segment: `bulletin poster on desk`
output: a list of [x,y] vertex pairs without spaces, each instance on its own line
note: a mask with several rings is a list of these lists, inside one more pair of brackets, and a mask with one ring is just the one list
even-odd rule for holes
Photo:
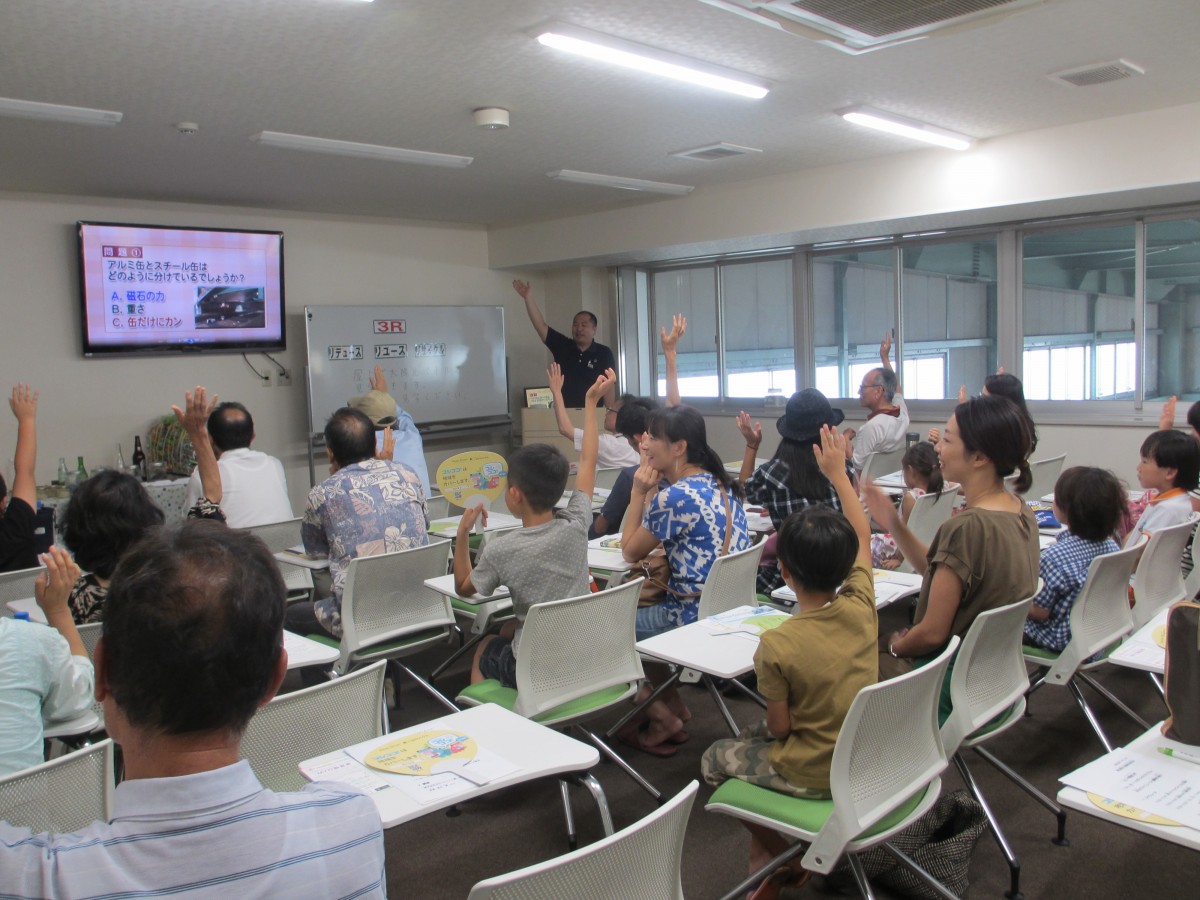
[[411,414],[418,425],[466,421],[509,416],[503,306],[310,306],[305,308],[308,359],[307,378],[310,419],[314,432],[320,433],[330,415],[347,401],[370,390],[369,378],[376,365],[382,366],[390,394]]

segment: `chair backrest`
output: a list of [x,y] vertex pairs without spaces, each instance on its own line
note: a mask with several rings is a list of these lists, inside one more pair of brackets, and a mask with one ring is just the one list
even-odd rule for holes
[[279,522],[253,526],[246,529],[261,539],[272,553],[280,552],[301,543],[301,518],[297,517]]
[[22,570],[0,573],[0,605],[3,609],[3,614],[11,615],[6,605],[9,601],[26,599],[34,597],[34,586],[37,576],[44,571],[44,566]]
[[449,513],[450,505],[448,500],[443,494],[434,494],[426,498],[427,513],[430,520],[449,517]]
[[1197,526],[1197,517],[1193,515],[1188,521],[1160,529],[1152,533],[1138,562],[1132,580],[1135,603],[1132,611],[1133,627],[1137,629],[1149,622],[1161,608],[1188,597],[1182,569],[1182,555]]
[[297,768],[301,761],[326,753],[330,753],[384,734],[383,689],[387,662],[381,660],[343,677],[291,693],[279,695],[255,713],[242,737],[241,752],[266,788],[276,791],[297,791],[307,783]]
[[873,479],[895,472],[901,468],[901,462],[906,451],[906,447],[902,446],[894,451],[877,451],[869,454],[864,461],[863,467],[860,477],[869,477]]
[[[1054,457],[1030,461],[1031,477],[1031,485],[1024,495],[1031,500],[1036,500],[1053,492],[1056,483],[1065,461],[1065,454]],[[1006,483],[1010,484],[1015,481],[1017,475],[1012,475],[1005,478]]]
[[[946,488],[938,493],[926,493],[916,499],[909,515],[907,526],[919,539],[924,545],[929,545],[940,526],[951,517],[955,504],[957,488]],[[915,569],[908,560],[903,560],[898,570],[913,573]]]
[[1194,599],[1200,592],[1200,559],[1196,558],[1200,555],[1200,545],[1196,545],[1196,537],[1200,535],[1200,521],[1198,521],[1193,536],[1193,563],[1192,568],[1185,578],[1185,594],[1188,599]]
[[523,716],[530,717],[591,693],[622,684],[633,684],[644,677],[641,662],[635,646],[635,628],[638,593],[644,579],[639,578],[616,587],[572,598],[532,605],[529,610],[523,627],[516,667],[517,698],[513,710]]
[[[89,657],[94,660],[94,653],[96,645],[101,635],[103,626],[102,622],[80,624],[77,629]],[[98,729],[104,728],[104,711],[103,704],[93,698],[91,710],[99,718]]]
[[756,581],[759,563],[766,543],[759,541],[748,548],[716,559],[712,565],[698,601],[698,617],[703,618],[721,613],[745,605],[757,606],[756,591]]
[[560,900],[565,897],[583,897],[638,898],[642,900],[683,900],[680,861],[688,818],[698,789],[698,782],[692,781],[675,796],[642,819],[615,833],[583,848],[547,861],[479,882],[472,888],[468,900]]
[[601,468],[597,468],[595,474],[595,488],[611,489],[622,471],[622,467],[605,467]]
[[79,830],[96,820],[107,820],[111,813],[114,782],[114,746],[111,740],[105,740],[61,757],[0,778],[0,819],[19,827],[28,827],[36,833],[46,831],[65,833]]
[[1032,596],[1015,603],[981,613],[971,625],[956,655],[950,686],[953,711],[940,730],[947,757],[953,757],[963,740],[1022,698],[1029,688],[1029,679],[1022,653],[1023,626],[1032,602]]
[[1070,614],[1071,638],[1067,646],[1051,666],[1046,676],[1046,682],[1066,684],[1084,662],[1132,630],[1132,617],[1128,599],[1128,589],[1131,573],[1146,542],[1144,537],[1132,546],[1095,557],[1090,564],[1085,582],[1072,607]]
[[805,868],[827,874],[836,864],[847,844],[938,777],[948,763],[937,722],[938,701],[944,674],[958,646],[959,639],[953,636],[945,649],[933,661],[906,674],[861,689],[845,718],[835,746],[830,775],[833,811],[801,861]]
[[348,671],[351,656],[354,652],[376,644],[393,641],[412,633],[438,627],[451,628],[455,622],[449,598],[424,586],[425,580],[445,575],[449,556],[449,542],[439,541],[424,546],[377,556],[355,558],[349,565],[343,592],[341,656],[337,664],[338,672]]

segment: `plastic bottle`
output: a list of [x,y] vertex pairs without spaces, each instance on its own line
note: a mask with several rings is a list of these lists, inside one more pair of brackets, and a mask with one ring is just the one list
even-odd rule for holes
[[22,610],[14,613],[13,616],[14,620],[21,621],[31,621],[30,613],[28,611]]

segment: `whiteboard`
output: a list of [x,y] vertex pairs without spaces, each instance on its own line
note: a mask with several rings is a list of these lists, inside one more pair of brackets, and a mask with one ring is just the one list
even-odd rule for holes
[[390,393],[419,425],[509,416],[503,306],[308,306],[305,311],[308,358],[307,377],[310,419],[315,434],[321,432],[330,415],[354,397],[370,391],[369,377],[376,364],[381,365]]

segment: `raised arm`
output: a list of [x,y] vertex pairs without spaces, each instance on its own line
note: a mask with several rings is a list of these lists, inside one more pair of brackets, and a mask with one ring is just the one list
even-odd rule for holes
[[185,392],[185,406],[183,410],[172,404],[171,409],[189,437],[195,450],[198,471],[204,498],[219,505],[223,495],[219,469],[206,427],[208,418],[219,399],[215,394],[209,401],[204,387],[198,386],[191,392]]
[[14,479],[11,488],[11,495],[24,501],[32,508],[36,509],[37,500],[36,481],[36,418],[38,395],[28,384],[18,384],[13,388],[10,400],[10,407],[18,423],[17,442],[14,457]]
[[[881,341],[880,350],[881,367],[889,371],[896,373],[890,361],[890,353],[892,345],[892,330],[888,330]],[[900,383],[898,373],[896,392],[902,394],[903,392]]]
[[384,374],[381,365],[377,364],[374,368],[373,372],[369,377],[369,383],[372,390],[376,390],[384,393],[388,393],[388,385]]
[[860,489],[869,512],[876,522],[891,533],[904,558],[913,568],[916,573],[923,574],[926,568],[928,547],[916,537],[906,524],[889,496],[884,493],[868,479],[863,479]]
[[1177,404],[1177,396],[1172,395],[1164,404],[1159,419],[1159,430],[1169,430],[1174,428]]
[[539,307],[533,299],[529,283],[519,280],[513,280],[513,289],[524,299],[526,310],[531,322],[541,341],[545,342],[548,332],[548,326]]
[[599,401],[608,391],[616,376],[612,369],[606,369],[588,389],[585,396],[584,409],[583,439],[575,483],[575,491],[591,496],[594,491],[599,438],[595,412]]
[[757,457],[757,453],[762,441],[762,430],[761,423],[752,421],[748,413],[741,410],[736,418],[736,425],[746,444],[743,461],[739,475],[739,481],[745,483],[754,472]]
[[857,563],[869,568],[871,564],[871,535],[869,521],[847,473],[845,461],[845,437],[832,427],[824,424],[821,431],[821,443],[812,447],[816,461],[824,476],[835,486],[843,513],[852,526],[858,539]]
[[48,552],[41,555],[40,560],[46,568],[45,572],[38,575],[34,587],[36,602],[45,615],[48,624],[59,632],[67,642],[73,656],[88,657],[88,652],[79,634],[68,605],[68,598],[72,588],[80,576],[80,570],[65,550],[53,545]]
[[552,362],[547,372],[548,381],[553,399],[553,408],[558,429],[561,435],[573,441],[575,430],[567,414],[562,394],[562,388],[565,380],[558,362]]
[[668,406],[677,406],[681,404],[681,398],[678,379],[676,347],[679,339],[686,331],[687,324],[685,316],[676,313],[672,320],[672,330],[668,333],[665,327],[660,327],[660,337],[665,360],[666,401]]

